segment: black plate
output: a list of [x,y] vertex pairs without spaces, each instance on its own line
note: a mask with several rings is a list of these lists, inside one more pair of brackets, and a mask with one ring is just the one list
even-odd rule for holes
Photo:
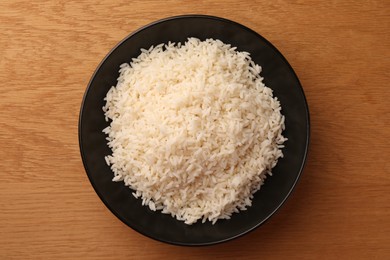
[[[242,235],[254,229],[263,223],[282,205],[293,189],[303,168],[307,153],[309,138],[309,113],[303,90],[297,77],[293,70],[281,53],[270,43],[260,35],[244,26],[222,18],[199,15],[187,15],[164,19],[146,26],[131,34],[116,46],[103,60],[92,77],[87,89],[82,103],[79,122],[79,140],[82,159],[89,178],[96,192],[108,208],[121,220],[135,230],[147,236],[161,241],[179,245],[207,245],[227,241]],[[112,182],[113,174],[105,162],[104,156],[111,153],[102,131],[108,124],[105,120],[102,108],[104,104],[103,99],[111,86],[116,85],[116,81],[120,64],[127,62],[140,54],[140,48],[148,48],[159,43],[176,42],[185,42],[188,37],[196,37],[202,40],[209,38],[218,39],[237,47],[239,51],[246,51],[250,53],[253,61],[263,67],[262,75],[266,85],[274,90],[274,95],[281,101],[282,112],[285,116],[286,129],[284,133],[288,140],[283,151],[284,156],[273,170],[273,176],[267,179],[261,189],[255,195],[252,207],[245,211],[233,215],[230,220],[220,220],[214,225],[208,222],[203,224],[199,223],[190,226],[167,215],[149,210],[149,208],[141,205],[141,200],[137,200],[131,195],[132,191],[121,182],[117,183]]]

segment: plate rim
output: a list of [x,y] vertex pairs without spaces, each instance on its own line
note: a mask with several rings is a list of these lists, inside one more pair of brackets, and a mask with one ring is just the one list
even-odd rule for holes
[[[84,92],[80,108],[78,124],[78,133],[79,149],[85,171],[92,186],[95,192],[108,209],[123,223],[137,232],[145,236],[157,241],[179,246],[208,246],[223,243],[238,238],[255,230],[269,220],[286,202],[290,198],[292,193],[301,177],[302,173],[307,162],[308,153],[310,144],[311,129],[310,124],[310,116],[308,104],[302,85],[296,73],[290,64],[284,56],[271,42],[255,31],[239,23],[229,19],[216,16],[200,14],[186,14],[180,15],[172,16],[156,20],[140,27],[126,36],[113,47],[110,50],[98,64],[91,77]],[[98,72],[102,66],[115,50],[130,38],[139,33],[157,24],[173,20],[184,19],[188,18],[200,18],[220,21],[236,25],[242,29],[254,34],[261,39],[279,55],[288,67],[297,81],[299,86],[299,92],[303,98],[306,117],[307,118],[306,127],[307,134],[305,147],[300,167],[297,175],[290,189],[283,199],[267,217],[250,228],[234,236],[210,242],[195,243],[193,242],[183,242],[171,241],[151,235],[131,225],[115,210],[114,210],[98,190],[90,174],[90,171],[87,164],[85,152],[83,148],[82,125],[83,113],[85,102],[91,88],[92,83]]]

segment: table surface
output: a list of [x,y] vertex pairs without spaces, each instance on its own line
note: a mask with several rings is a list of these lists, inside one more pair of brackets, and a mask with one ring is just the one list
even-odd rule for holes
[[[230,1],[131,1],[48,1],[6,0],[0,2],[0,108],[2,112],[0,119],[0,255],[2,259],[59,258],[78,259],[161,258],[182,259],[242,257],[249,259],[276,258],[339,259],[390,259],[390,199],[389,126],[390,10],[390,1],[361,1]],[[94,69],[113,46],[131,32],[142,26],[160,18],[188,13],[198,13],[220,16],[242,23],[261,34],[275,45],[286,57],[300,78],[309,104],[311,117],[311,141],[308,160],[302,177],[288,202],[266,224],[242,238],[216,246],[188,248],[169,245],[149,239],[127,227],[106,208],[95,193],[84,171],[78,147],[78,115],[83,94]]]

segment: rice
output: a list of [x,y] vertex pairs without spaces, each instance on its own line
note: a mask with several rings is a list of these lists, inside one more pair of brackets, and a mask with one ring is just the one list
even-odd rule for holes
[[103,130],[107,137],[108,145],[113,153],[105,158],[114,173],[113,181],[122,181],[134,191],[133,195],[153,211],[160,210],[190,225],[200,220],[215,223],[218,219],[229,219],[234,212],[247,209],[252,203],[253,195],[260,187],[282,154],[283,143],[284,117],[281,113],[280,102],[273,95],[272,90],[264,85],[260,75],[261,67],[253,62],[249,53],[236,51],[236,48],[219,40],[208,39],[204,41],[191,37],[183,44],[167,43],[141,50],[141,54],[131,62],[120,65],[118,84],[112,87],[105,98],[106,103],[103,109],[106,119],[111,121],[109,126]]

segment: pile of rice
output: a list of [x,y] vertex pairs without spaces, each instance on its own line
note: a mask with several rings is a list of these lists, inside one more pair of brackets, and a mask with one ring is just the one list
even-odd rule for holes
[[262,185],[267,173],[271,174],[271,169],[276,165],[278,158],[282,157],[284,121],[279,101],[274,97],[271,89],[262,84],[261,68],[252,61],[249,53],[236,51],[236,48],[217,40],[209,39],[203,41],[190,37],[185,44],[168,43],[141,50],[141,54],[129,64],[121,64],[117,85],[110,89],[105,99],[106,103],[103,109],[107,120],[112,120],[109,127],[103,129],[113,153],[105,158],[115,175],[112,181],[122,181],[134,191],[133,195],[138,198],[153,211],[160,210],[188,224],[193,224],[199,220],[215,222],[219,219],[229,219],[233,213],[251,206],[253,195]]

